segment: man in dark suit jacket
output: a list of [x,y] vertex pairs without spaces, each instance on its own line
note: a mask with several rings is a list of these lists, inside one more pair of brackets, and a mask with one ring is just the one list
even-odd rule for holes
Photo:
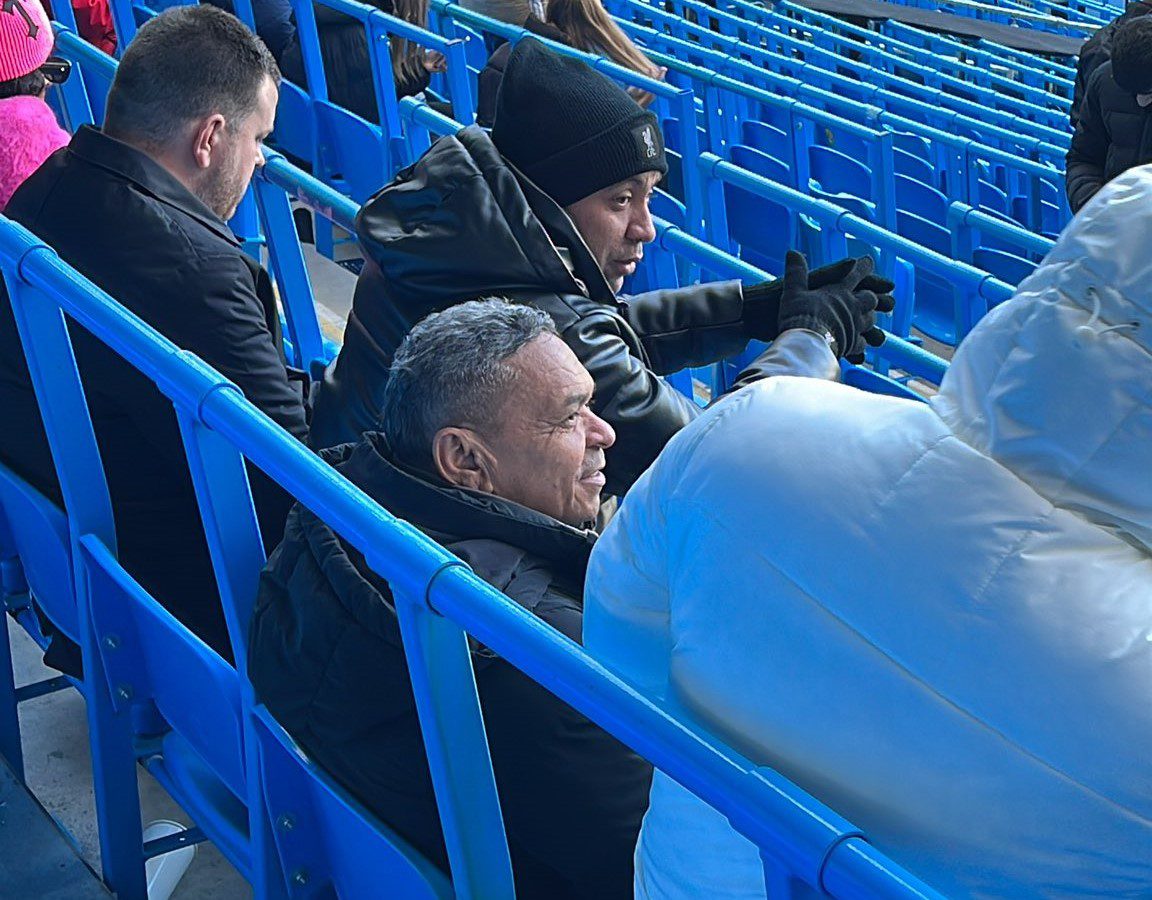
[[[235,18],[211,6],[173,8],[144,25],[124,56],[109,95],[104,130],[84,127],[17,190],[5,213],[49,243],[64,260],[182,348],[196,354],[236,384],[249,399],[297,438],[306,438],[306,383],[286,368],[274,292],[267,272],[244,253],[227,225],[263,157],[261,143],[273,127],[279,80],[276,64],[263,44]],[[211,646],[231,659],[223,616],[173,407],[151,381],[82,329],[73,325],[72,337],[110,490],[121,562],[146,589]],[[62,500],[45,433],[6,293],[0,299],[0,461],[58,503]],[[256,508],[268,548],[279,542],[291,499],[261,473],[250,471]],[[59,641],[47,660],[74,669],[74,648]]]

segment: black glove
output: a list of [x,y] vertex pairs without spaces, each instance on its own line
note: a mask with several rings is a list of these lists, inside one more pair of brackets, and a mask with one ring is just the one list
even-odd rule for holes
[[863,360],[863,343],[883,340],[883,332],[875,326],[875,312],[878,307],[878,298],[875,292],[858,287],[873,272],[874,263],[870,257],[863,257],[854,261],[841,281],[820,287],[812,287],[804,256],[794,251],[789,251],[786,257],[784,283],[781,299],[778,326],[780,332],[793,328],[805,329],[830,336],[832,350],[839,357],[846,357],[851,362]]
[[[779,334],[780,303],[784,285],[783,278],[743,288],[744,306],[743,321],[750,338],[767,341],[773,340]],[[850,257],[808,272],[808,288],[821,288],[843,283],[853,270],[859,259]],[[877,311],[889,312],[895,307],[892,292],[895,287],[894,282],[871,272],[859,280],[854,289],[873,292],[877,297]],[[883,332],[875,328],[876,333],[865,339],[874,346],[878,346],[883,340]]]

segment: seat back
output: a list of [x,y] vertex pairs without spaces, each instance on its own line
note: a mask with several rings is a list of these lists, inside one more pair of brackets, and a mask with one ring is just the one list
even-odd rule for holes
[[[944,194],[927,184],[905,175],[897,174],[894,178],[895,196],[898,211],[913,214],[934,224],[944,224],[947,220],[948,201]],[[949,246],[948,255],[952,252]]]
[[[449,878],[370,812],[310,759],[263,706],[256,706],[251,716],[259,783],[288,896],[376,897],[445,898],[454,896]],[[307,892],[299,890],[306,883]]]
[[[771,272],[783,272],[784,253],[795,244],[796,226],[794,213],[784,205],[757,195],[730,184],[724,184],[723,192],[729,239],[740,247],[740,257],[758,267]],[[787,184],[788,170],[782,163],[754,149],[737,145],[731,148],[731,162],[771,181]]]
[[1035,270],[1036,264],[1018,255],[1002,250],[985,247],[980,247],[973,251],[973,264],[979,268],[983,269],[1002,281],[1013,286],[1017,285]]
[[931,163],[919,156],[907,152],[897,147],[893,147],[893,162],[895,174],[907,176],[928,185],[935,185],[937,182],[935,170]]
[[0,464],[0,504],[13,550],[19,556],[25,579],[41,610],[63,634],[73,641],[79,641],[75,591],[73,584],[72,558],[67,518],[61,509],[4,465]]
[[872,172],[866,165],[837,150],[822,146],[811,146],[809,150],[810,175],[823,191],[830,193],[843,193],[869,201],[873,200],[872,191]]
[[741,124],[741,136],[744,144],[758,150],[779,161],[788,159],[792,152],[792,146],[791,139],[787,131],[772,125],[762,122],[747,120]]
[[240,710],[240,687],[236,671],[168,612],[126,572],[106,546],[93,536],[85,535],[80,542],[83,570],[88,586],[91,621],[115,705],[125,708],[145,700],[153,701],[166,722],[187,741],[217,777],[240,799],[245,789]]
[[[954,346],[963,335],[957,291],[947,278],[918,266],[915,279],[915,307],[912,319],[913,325],[937,341]],[[910,212],[898,211],[897,218],[898,233],[904,237],[940,254],[952,258],[951,234],[947,229]]]

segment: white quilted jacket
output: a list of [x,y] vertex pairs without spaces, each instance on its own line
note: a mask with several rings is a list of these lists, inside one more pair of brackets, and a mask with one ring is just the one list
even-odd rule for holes
[[[1152,897],[1152,166],[1114,180],[1074,221],[1042,266],[965,340],[931,405],[873,395],[823,381],[778,377],[739,391],[680,433],[633,489],[594,552],[586,595],[585,642],[609,667],[670,702],[758,762],[775,767],[861,828],[874,844],[950,897]],[[717,813],[659,774],[637,853],[638,897],[764,897],[764,877],[755,851]]]

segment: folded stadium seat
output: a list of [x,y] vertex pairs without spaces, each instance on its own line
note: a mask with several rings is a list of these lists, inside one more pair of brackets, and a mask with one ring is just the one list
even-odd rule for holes
[[[1060,234],[1067,222],[1062,220],[1061,210],[1057,205],[1045,199],[1041,203],[1041,220],[1039,232],[1047,236]],[[1032,229],[1029,214],[1029,202],[1026,196],[1015,195],[1011,197],[1011,209],[1010,214],[1016,223],[1026,228]]]
[[[666,160],[668,165],[668,171],[661,183],[665,191],[680,201],[685,199],[683,176],[683,162],[680,144],[680,119],[667,116],[660,121],[665,143]],[[699,147],[709,147],[707,131],[702,128],[698,128]]]
[[872,201],[872,173],[868,166],[833,148],[815,145],[808,148],[810,179],[817,182],[820,190],[829,193],[850,195],[865,201]]
[[819,140],[814,143],[835,150],[848,157],[863,164],[867,164],[869,149],[869,145],[863,138],[840,129],[828,126],[817,126],[817,135]]
[[781,165],[787,165],[786,160],[790,159],[792,152],[792,140],[787,132],[764,122],[745,120],[741,125],[741,134],[743,144],[758,150],[771,157]]
[[1018,255],[1003,250],[981,247],[974,250],[972,261],[973,265],[990,273],[1000,280],[1014,287],[1035,270],[1036,264]]
[[913,214],[932,223],[942,225],[947,222],[948,201],[944,194],[929,185],[904,175],[898,174],[894,176],[895,197],[897,210]]
[[762,104],[756,104],[756,110],[755,119],[756,123],[769,127],[774,128],[787,138],[792,128],[791,116],[788,110],[781,106]]
[[21,559],[23,574],[40,610],[53,625],[74,642],[79,642],[79,629],[72,571],[72,558],[67,518],[59,507],[4,465],[0,464],[0,510],[6,521],[13,549]]
[[[286,882],[281,886],[284,896],[298,896],[300,884],[308,883],[308,896],[357,897],[380,896],[386,885],[387,895],[421,900],[454,896],[449,878],[432,865],[339,785],[329,774],[315,764],[262,705],[251,711],[261,792],[267,807],[267,820]],[[298,879],[301,872],[307,873],[306,883]],[[293,823],[291,828],[282,827],[285,820]]]
[[[959,302],[952,284],[945,278],[918,266],[915,277],[915,306],[911,324],[935,340],[954,347],[962,335],[964,324],[958,320]],[[951,233],[948,229],[908,211],[897,210],[897,230],[900,235],[948,258],[953,258]]]
[[932,151],[930,143],[927,139],[921,136],[907,132],[893,131],[893,146],[904,153],[909,154],[930,162],[932,158]]
[[[726,183],[723,188],[729,240],[738,245],[740,258],[769,272],[778,274],[783,272],[785,252],[796,244],[796,216],[788,207]],[[788,168],[772,158],[754,149],[737,145],[731,148],[730,160],[734,164],[777,183],[787,184],[791,174]]]
[[1009,212],[1008,196],[1005,191],[983,179],[979,179],[978,184],[979,193],[978,202],[978,208],[984,211],[1007,217]]
[[[51,615],[50,621],[62,623],[74,639],[77,635],[76,602],[72,582],[70,539],[65,515],[57,506],[0,463],[0,614],[8,611],[42,649],[48,647],[49,641],[31,604],[34,597],[37,606]],[[8,632],[5,621],[0,637],[0,746],[0,760],[4,760],[20,782],[24,780],[22,740],[18,712],[19,703],[12,666]]]
[[894,172],[914,179],[925,184],[935,187],[938,182],[935,169],[931,163],[923,158],[894,146],[893,155]]

